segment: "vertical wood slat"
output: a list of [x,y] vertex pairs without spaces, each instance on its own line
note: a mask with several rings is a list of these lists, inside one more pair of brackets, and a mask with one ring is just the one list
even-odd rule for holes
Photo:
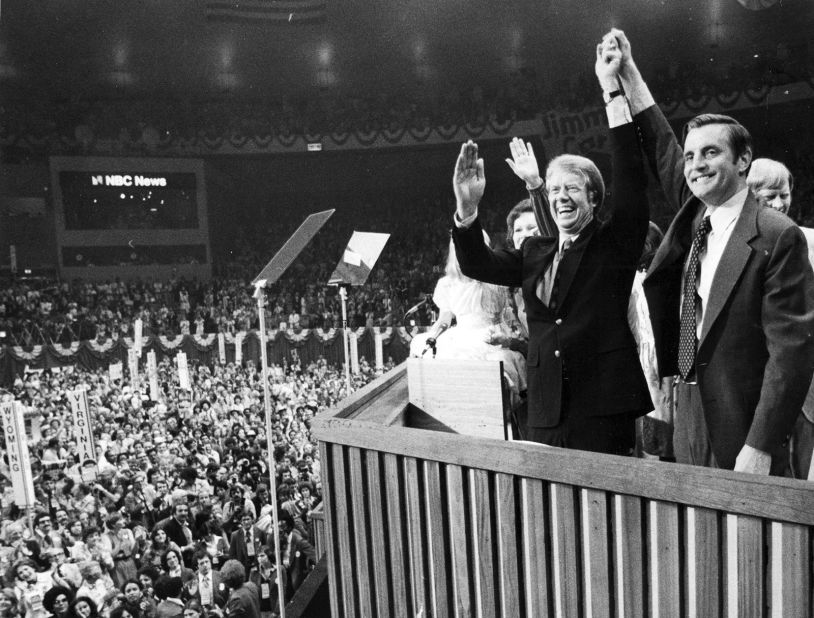
[[325,529],[327,533],[326,551],[328,567],[329,595],[332,616],[341,617],[339,598],[340,594],[339,552],[336,535],[337,525],[334,508],[335,501],[333,485],[335,477],[333,473],[331,452],[342,447],[332,446],[325,442],[319,442],[320,458],[323,468],[323,481],[324,485],[323,498],[325,525]]
[[476,597],[476,615],[485,618],[496,617],[495,586],[495,578],[493,554],[494,544],[492,521],[492,509],[490,501],[489,472],[482,470],[470,469],[468,473],[470,482],[470,518],[473,523],[472,548],[473,569]]
[[644,570],[644,550],[647,540],[642,538],[643,525],[641,498],[616,494],[613,499],[614,519],[613,537],[614,542],[616,589],[616,615],[634,618],[641,618],[645,617],[644,588],[643,584]]
[[689,507],[687,511],[686,524],[687,554],[687,610],[689,614],[701,617],[719,615],[722,607],[720,594],[721,584],[720,554],[719,550],[720,536],[718,514],[713,510]]
[[469,585],[473,578],[468,558],[465,510],[467,503],[463,485],[463,470],[458,466],[447,465],[446,469],[448,502],[447,507],[449,514],[451,561],[453,576],[453,616],[468,617],[474,615]]
[[545,489],[543,482],[539,480],[524,478],[520,480],[521,504],[521,540],[523,552],[523,586],[525,594],[525,615],[531,617],[550,615],[551,600],[548,593],[548,585],[550,574],[548,559]]
[[662,618],[680,617],[681,610],[679,560],[679,536],[678,505],[657,501],[650,501],[648,517],[649,523],[651,613]]
[[391,615],[390,593],[388,583],[388,571],[386,550],[387,546],[387,539],[385,535],[384,516],[384,502],[382,498],[383,483],[380,466],[379,454],[375,451],[365,451],[367,490],[370,521],[370,527],[368,531],[372,560],[373,577],[371,583],[376,606],[377,617],[386,618]]
[[762,520],[758,518],[743,516],[737,516],[737,546],[738,616],[754,616],[763,615],[765,602],[764,585],[765,578],[764,561],[764,544]]
[[394,613],[399,618],[406,618],[413,615],[407,588],[407,571],[405,560],[407,553],[407,540],[404,536],[402,513],[403,506],[400,491],[400,477],[398,456],[387,453],[384,456],[385,472],[384,481],[386,486],[388,537],[388,545],[389,549]]
[[[338,522],[336,529],[338,540],[339,557],[338,561],[339,575],[341,582],[340,598],[342,609],[342,615],[348,617],[357,615],[357,608],[355,600],[354,581],[353,573],[354,569],[351,546],[351,532],[346,522]],[[335,447],[332,450],[333,484],[332,490],[337,504],[347,508],[349,502],[346,487],[347,473],[344,462],[344,449]]]
[[372,578],[369,557],[369,538],[368,533],[370,526],[365,509],[366,499],[366,492],[362,461],[362,454],[359,448],[353,447],[348,447],[348,469],[347,473],[350,480],[351,503],[353,520],[353,537],[356,549],[353,567],[353,580],[355,580],[358,598],[358,615],[362,618],[371,617],[378,614],[374,611],[371,582]]
[[411,595],[415,614],[419,616],[428,616],[429,598],[427,591],[427,579],[425,571],[425,551],[422,533],[423,524],[422,519],[422,504],[424,498],[420,489],[418,463],[415,458],[404,458],[406,514],[408,527],[409,562],[411,571]]
[[772,537],[772,552],[771,561],[772,577],[771,614],[773,618],[783,618],[787,616],[810,616],[814,610],[810,605],[810,585],[809,572],[811,568],[811,558],[809,548],[809,529],[805,526],[773,522],[771,531]]
[[609,534],[609,521],[607,509],[606,492],[582,488],[580,493],[582,514],[582,540],[583,560],[585,617],[590,618],[608,617],[611,615],[610,576],[609,569],[610,565],[608,541]]
[[518,588],[518,560],[517,547],[518,539],[516,525],[516,501],[513,476],[507,474],[497,473],[495,477],[495,511],[497,536],[498,584],[498,615],[508,617],[520,616],[520,600]]
[[426,511],[429,564],[428,576],[430,588],[431,616],[449,616],[448,596],[451,584],[447,576],[446,566],[449,560],[449,550],[444,529],[444,520],[445,500],[442,491],[440,463],[433,461],[424,461],[424,467],[425,489],[426,499],[425,507]]
[[554,583],[554,602],[556,616],[578,616],[580,611],[579,568],[578,561],[579,551],[578,538],[578,515],[573,486],[553,483],[550,486],[550,499],[552,542],[552,556]]

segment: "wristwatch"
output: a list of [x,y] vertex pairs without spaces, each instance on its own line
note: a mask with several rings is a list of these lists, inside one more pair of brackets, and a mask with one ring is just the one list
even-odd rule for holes
[[607,92],[603,91],[603,98],[606,105],[610,104],[613,99],[618,96],[624,96],[624,92],[621,88],[611,92]]

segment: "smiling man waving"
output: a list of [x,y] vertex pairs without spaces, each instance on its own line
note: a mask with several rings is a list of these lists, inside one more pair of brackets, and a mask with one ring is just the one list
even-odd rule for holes
[[634,122],[642,136],[646,158],[659,179],[668,200],[677,213],[656,254],[644,282],[655,339],[660,375],[680,374],[673,443],[678,462],[764,474],[783,474],[788,457],[787,440],[802,406],[814,369],[814,276],[808,260],[806,240],[798,227],[781,213],[760,206],[748,191],[746,179],[752,156],[751,138],[746,128],[729,116],[702,113],[687,124],[682,149],[633,62],[630,44],[622,31],[612,30],[600,43],[622,51],[618,77],[629,97]]
[[[635,418],[653,409],[639,361],[636,345],[627,322],[627,307],[632,283],[649,225],[643,164],[632,123],[610,130],[613,161],[613,202],[603,206],[605,187],[599,170],[588,158],[563,154],[549,163],[544,184],[531,148],[516,138],[511,145],[513,159],[509,163],[515,173],[524,180],[533,197],[550,205],[540,210],[552,218],[553,225],[541,225],[542,229],[557,229],[557,236],[527,237],[519,249],[491,250],[484,243],[476,212],[485,187],[484,164],[471,140],[462,146],[453,179],[457,204],[453,237],[462,272],[472,278],[501,285],[522,286],[529,326],[528,367],[528,424],[523,438],[555,446],[618,454],[630,454],[635,442]],[[596,72],[602,84],[618,69],[619,56],[597,59]],[[629,116],[625,99],[616,93],[606,99],[609,119]],[[595,213],[607,211],[600,224]]]

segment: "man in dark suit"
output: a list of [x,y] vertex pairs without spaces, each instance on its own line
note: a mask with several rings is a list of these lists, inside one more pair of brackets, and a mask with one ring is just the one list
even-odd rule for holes
[[657,175],[672,207],[678,212],[652,262],[644,283],[651,316],[661,376],[680,374],[674,442],[677,461],[762,474],[782,474],[787,462],[787,442],[814,371],[814,279],[803,234],[791,220],[772,209],[760,208],[747,188],[746,177],[752,157],[751,135],[732,117],[706,114],[689,121],[682,149],[633,62],[628,40],[621,31],[612,30],[601,43],[620,50],[622,58],[618,75],[630,101],[633,119],[641,133],[648,162]]
[[[647,233],[648,217],[644,173],[634,128],[630,125],[610,131],[613,160],[613,203],[603,207],[604,224],[593,216],[603,203],[605,188],[600,172],[589,159],[572,155],[556,157],[546,171],[545,191],[558,237],[532,237],[525,239],[520,249],[491,250],[484,242],[476,211],[485,187],[483,164],[472,141],[463,145],[455,169],[453,181],[457,203],[453,240],[462,273],[479,281],[508,286],[522,286],[529,326],[528,365],[528,426],[523,438],[551,445],[618,454],[630,454],[635,442],[635,418],[653,409],[627,318],[627,307],[634,275]],[[537,190],[543,183],[531,150],[516,139],[512,142],[513,170],[526,181],[527,188]],[[626,106],[621,98],[608,102],[609,117],[624,113]],[[607,68],[597,61],[597,76],[603,81]]]
[[257,562],[257,555],[266,543],[266,533],[254,526],[254,517],[249,513],[244,511],[241,517],[241,527],[233,532],[230,539],[229,557],[239,561],[244,567],[246,574]]
[[161,527],[166,532],[168,539],[177,545],[181,549],[185,565],[189,567],[193,566],[192,563],[192,556],[194,549],[194,543],[193,534],[189,526],[189,508],[185,498],[176,501],[173,506],[172,513],[170,517],[157,523],[155,527]]
[[195,552],[195,561],[197,566],[195,591],[192,596],[200,602],[201,606],[208,609],[216,606],[222,608],[225,604],[228,597],[228,592],[221,578],[220,572],[212,568],[211,558],[206,549],[201,549]]

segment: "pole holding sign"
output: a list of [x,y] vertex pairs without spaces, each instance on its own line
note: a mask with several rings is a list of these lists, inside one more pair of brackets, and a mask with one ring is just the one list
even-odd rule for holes
[[81,479],[86,482],[94,481],[97,477],[97,466],[95,446],[86,388],[66,391],[71,408],[75,438],[77,445],[77,453],[80,465]]
[[35,501],[33,482],[24,422],[24,408],[21,403],[14,401],[0,402],[0,413],[5,441],[15,503],[22,508],[33,508]]
[[180,388],[187,390],[192,390],[187,357],[186,353],[182,352],[178,352],[176,356],[176,361],[178,369]]
[[158,401],[159,397],[159,388],[157,366],[156,354],[154,350],[150,350],[147,354],[147,370],[149,382],[150,394],[150,399],[153,401]]

